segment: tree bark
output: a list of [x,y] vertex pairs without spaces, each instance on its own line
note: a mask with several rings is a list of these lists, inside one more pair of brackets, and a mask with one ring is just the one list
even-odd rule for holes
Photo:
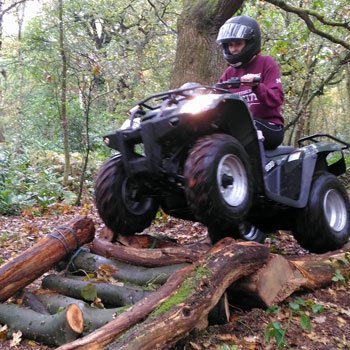
[[95,229],[94,225],[91,219],[85,218],[78,218],[73,220],[66,226],[59,227],[45,237],[38,241],[35,245],[28,249],[22,254],[14,258],[4,265],[0,267],[0,301],[5,301],[19,290],[39,277],[67,255],[84,244],[92,241],[94,237]]
[[42,287],[45,289],[49,289],[62,294],[75,298],[81,299],[83,298],[82,293],[84,289],[92,285],[97,294],[97,297],[101,299],[103,303],[113,307],[134,304],[151,293],[151,291],[143,289],[139,287],[124,286],[115,285],[108,283],[95,283],[91,281],[83,281],[79,279],[75,279],[54,275],[47,275],[42,282]]
[[41,302],[35,294],[25,291],[21,297],[23,305],[28,307],[32,310],[41,314],[48,315],[50,315],[50,313],[43,303]]
[[196,82],[206,84],[212,84],[218,80],[226,66],[226,64],[223,58],[222,51],[216,43],[216,37],[220,26],[238,10],[244,1],[240,0],[233,1],[229,0],[196,1],[186,0],[184,3],[183,10],[178,19],[177,27],[178,29],[178,34],[175,64],[171,81],[171,87],[174,88],[181,86],[184,82]]
[[15,331],[20,330],[25,337],[29,339],[32,339],[51,346],[58,346],[74,340],[83,332],[83,316],[78,306],[71,304],[66,308],[65,312],[61,312],[54,315],[43,315],[32,310],[24,308],[14,304],[0,304],[0,324],[7,324],[11,330]]
[[180,264],[150,268],[142,267],[123,263],[116,260],[109,259],[93,254],[85,252],[82,252],[73,259],[73,263],[76,269],[81,269],[85,271],[95,273],[100,267],[109,266],[115,271],[110,275],[114,278],[118,280],[126,281],[140,285],[145,285],[150,283],[157,284],[164,284],[171,274],[175,271],[183,268],[187,264]]
[[184,247],[170,247],[154,249],[142,249],[123,246],[117,243],[111,243],[105,240],[95,238],[91,247],[91,252],[109,258],[111,257],[123,262],[131,264],[149,267],[161,266],[165,266],[182,263],[189,263],[197,260],[207,249],[203,249],[202,252],[198,251],[193,251]]
[[[204,325],[209,312],[218,301],[228,286],[240,277],[250,274],[262,265],[268,258],[268,247],[248,242],[236,243],[232,238],[225,238],[219,242],[204,256],[199,261],[176,272],[169,278],[168,282],[148,297],[136,304],[129,310],[121,314],[114,320],[87,336],[71,343],[61,346],[58,350],[79,349],[102,349],[119,335],[148,316],[144,322],[129,330],[118,340],[111,345],[111,349],[147,349],[164,348],[175,341],[180,337],[193,329]],[[156,312],[149,314],[157,308]]]
[[84,323],[84,333],[87,334],[101,327],[107,323],[111,321],[118,315],[125,311],[127,309],[125,307],[102,309],[92,307],[87,303],[81,300],[65,296],[55,293],[48,293],[44,294],[37,294],[36,296],[43,304],[48,309],[51,314],[55,314],[63,308],[67,307],[71,304],[76,304],[83,313]]
[[60,110],[60,116],[62,128],[63,138],[63,143],[65,163],[64,166],[63,187],[68,185],[68,177],[70,173],[71,169],[70,162],[69,137],[69,131],[67,111],[67,74],[68,68],[67,55],[65,47],[64,34],[63,7],[63,0],[59,0],[58,4],[59,36],[59,40],[60,54],[62,63],[61,78],[61,87]]
[[343,277],[348,277],[350,274],[349,268],[350,262],[350,242],[343,249],[319,255],[308,255],[296,258],[286,258],[279,255],[273,255],[271,254],[267,264],[253,274],[238,281],[228,288],[228,294],[230,303],[253,307],[268,307],[279,303],[284,300],[293,293],[302,289],[317,289],[328,285],[332,283],[337,269]]

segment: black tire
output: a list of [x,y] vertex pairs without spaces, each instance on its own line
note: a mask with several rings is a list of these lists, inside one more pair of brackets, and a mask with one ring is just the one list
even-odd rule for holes
[[186,161],[184,174],[186,182],[185,191],[188,204],[198,220],[210,228],[214,232],[215,230],[222,231],[222,228],[235,226],[245,218],[251,208],[253,197],[253,189],[252,173],[248,155],[242,145],[234,137],[224,134],[214,134],[199,139],[192,149]]
[[307,206],[297,214],[296,226],[294,232],[294,236],[302,247],[314,253],[322,253],[338,249],[348,242],[350,234],[350,201],[347,193],[344,187],[337,177],[327,172],[317,172],[314,177]]
[[240,238],[246,241],[250,241],[259,243],[263,244],[267,238],[267,234],[265,233],[255,226],[247,222],[243,222],[245,223],[240,224],[239,229],[240,227]]
[[[158,206],[154,199],[142,197],[138,199],[131,198],[130,193],[131,180],[127,177],[120,156],[115,156],[107,160],[101,168],[97,176],[95,184],[95,204],[98,212],[101,218],[106,225],[114,234],[113,241],[117,238],[118,234],[125,235],[131,235],[138,232],[142,232],[145,228],[149,227],[157,212]],[[133,186],[133,192],[137,191],[137,186]]]
[[262,231],[253,225],[247,222],[243,222],[238,225],[232,226],[226,229],[220,228],[216,228],[208,227],[208,235],[213,245],[221,239],[225,237],[231,237],[235,239],[240,239],[242,240],[255,242],[263,244],[267,238],[267,234]]
[[234,225],[226,229],[222,227],[208,226],[208,235],[212,244],[214,245],[215,244],[220,240],[226,237],[231,237],[235,239],[240,239],[240,233],[238,225]]

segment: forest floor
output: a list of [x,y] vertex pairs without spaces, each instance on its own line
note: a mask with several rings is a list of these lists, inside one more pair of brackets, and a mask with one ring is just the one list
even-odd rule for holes
[[[230,324],[210,326],[204,331],[190,334],[179,342],[173,349],[192,349],[196,350],[207,349],[233,350],[238,349],[298,349],[321,350],[350,349],[350,282],[344,280],[333,284],[325,288],[314,291],[297,292],[280,304],[268,309],[254,308],[245,308],[237,302],[231,302],[231,315]],[[51,208],[49,212],[41,216],[36,216],[33,210],[27,211],[20,217],[0,217],[0,266],[10,259],[18,255],[55,227],[68,222],[77,215],[86,215],[94,220],[97,236],[102,228],[102,224],[91,204],[79,209],[59,206]],[[206,228],[194,223],[167,217],[157,221],[145,231],[170,237],[182,244],[194,240],[206,237]],[[286,255],[302,255],[307,254],[296,242],[292,236],[284,232],[280,232],[268,238],[266,243],[274,253]],[[6,340],[0,324],[0,349],[38,350],[51,349],[35,342],[22,339]],[[281,342],[277,348],[276,340]],[[34,285],[40,283],[35,280]]]

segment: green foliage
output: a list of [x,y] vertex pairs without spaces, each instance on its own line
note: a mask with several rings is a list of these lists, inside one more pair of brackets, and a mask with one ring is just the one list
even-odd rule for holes
[[[276,342],[277,348],[282,348],[286,346],[285,337],[291,322],[295,322],[297,320],[299,325],[304,332],[311,332],[312,328],[312,324],[310,316],[310,312],[313,314],[318,314],[324,312],[324,307],[316,303],[311,299],[305,300],[301,298],[296,298],[288,304],[287,316],[288,320],[286,326],[282,325],[280,321],[276,321],[273,319],[270,321],[265,329],[264,334],[265,342],[269,343],[273,340]],[[270,306],[266,311],[266,313],[274,317],[279,316],[280,319],[282,319],[282,309],[276,306]]]
[[340,283],[345,283],[346,281],[345,277],[344,277],[339,269],[336,269],[334,273],[334,276],[332,277],[332,281]]
[[[57,202],[63,202],[67,204],[73,204],[76,199],[76,195],[70,189],[62,187],[63,156],[51,151],[44,152],[24,147],[17,149],[13,146],[3,146],[0,150],[0,215],[19,215],[22,210],[31,207],[37,207],[41,209],[35,212],[39,214],[44,212]],[[80,173],[81,158],[77,153],[72,162],[73,170],[71,182],[71,186],[73,190]],[[86,182],[92,189],[93,179],[96,172],[96,168],[100,166],[101,161],[91,162],[91,165],[95,164],[95,168],[89,167]]]
[[284,330],[279,322],[270,322],[267,326],[264,332],[264,336],[265,340],[266,343],[270,343],[273,338],[276,342],[277,348],[283,348],[285,345],[285,338],[286,330]]
[[186,300],[186,299],[193,291],[197,286],[199,280],[205,276],[210,276],[211,272],[210,270],[202,266],[198,266],[192,273],[189,277],[186,278],[176,292],[162,303],[151,315],[151,317],[155,317],[166,312],[170,310],[175,306]]
[[82,298],[87,301],[94,301],[97,297],[97,289],[95,285],[93,284],[87,284],[83,289],[82,287],[81,294]]

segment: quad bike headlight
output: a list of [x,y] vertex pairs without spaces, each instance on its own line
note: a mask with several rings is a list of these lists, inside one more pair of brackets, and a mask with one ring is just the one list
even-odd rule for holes
[[185,103],[183,106],[181,106],[179,111],[180,113],[197,114],[209,109],[213,108],[213,103],[220,98],[220,95],[208,94],[206,95],[201,95],[194,98]]

